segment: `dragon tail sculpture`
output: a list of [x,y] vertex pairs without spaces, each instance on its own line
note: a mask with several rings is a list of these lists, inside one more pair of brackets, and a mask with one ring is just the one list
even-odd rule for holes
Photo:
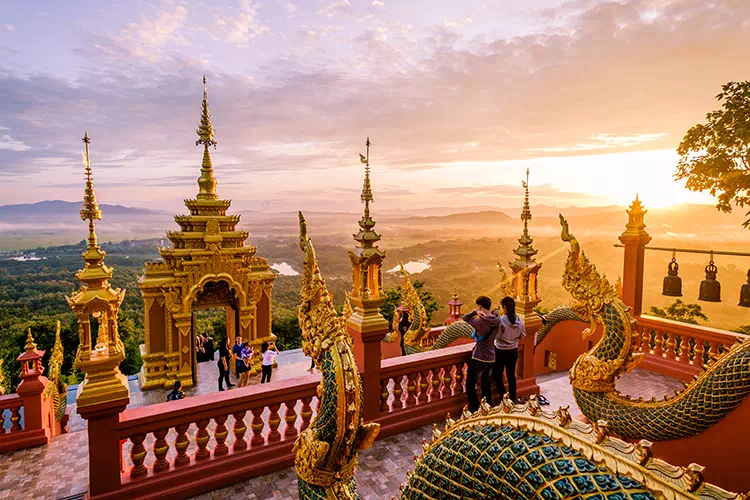
[[317,389],[320,410],[308,428],[301,433],[294,445],[296,471],[299,477],[298,486],[299,498],[306,500],[334,499],[341,500],[359,499],[354,480],[358,451],[369,448],[379,432],[379,424],[362,424],[362,383],[354,360],[352,341],[345,328],[345,316],[338,316],[333,305],[333,300],[320,273],[314,248],[308,236],[305,219],[300,211],[300,247],[305,253],[304,269],[297,312],[302,334],[304,353],[314,359],[322,374],[322,380]]
[[750,392],[750,337],[732,347],[705,366],[701,374],[682,391],[658,401],[631,400],[630,396],[623,396],[615,389],[615,378],[635,367],[643,354],[636,351],[636,340],[639,334],[633,327],[635,321],[622,301],[618,290],[600,275],[581,250],[577,240],[569,230],[567,221],[560,215],[562,240],[571,244],[563,277],[563,285],[575,302],[571,307],[559,308],[547,315],[542,331],[546,333],[558,322],[567,319],[578,319],[591,325],[583,331],[584,338],[597,328],[602,327],[602,337],[592,348],[577,359],[570,371],[570,378],[576,402],[585,416],[591,421],[606,420],[614,433],[627,438],[658,441],[679,439],[698,434],[717,422],[738,406]]

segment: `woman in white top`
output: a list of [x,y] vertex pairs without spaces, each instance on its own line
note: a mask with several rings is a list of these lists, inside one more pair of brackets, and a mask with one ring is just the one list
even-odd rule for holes
[[263,342],[261,349],[263,358],[262,365],[262,371],[261,384],[263,383],[270,382],[272,373],[273,365],[278,352],[275,346],[274,347],[270,347],[268,342]]
[[515,314],[515,301],[510,297],[504,297],[501,302],[505,314],[500,319],[500,332],[495,338],[495,359],[493,370],[496,385],[501,397],[506,393],[503,378],[504,371],[507,378],[509,396],[512,401],[516,402],[516,367],[518,356],[518,342],[524,339],[526,335],[525,327],[522,320]]

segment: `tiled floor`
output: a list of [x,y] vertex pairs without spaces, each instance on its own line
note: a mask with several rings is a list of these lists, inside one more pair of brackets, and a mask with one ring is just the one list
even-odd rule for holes
[[[19,499],[58,498],[85,492],[88,479],[88,441],[84,421],[78,419],[71,433],[53,439],[48,446],[29,449],[10,454],[0,454],[0,499],[10,498]],[[386,499],[396,495],[400,484],[405,480],[407,468],[413,468],[413,455],[420,454],[420,441],[430,435],[430,426],[376,441],[373,447],[360,455],[360,467],[357,473],[359,491],[364,499]],[[201,500],[220,498],[266,499],[296,499],[296,476],[292,467],[271,475],[259,477],[197,497]],[[617,387],[622,393],[647,398],[663,396],[683,387],[679,381],[643,370],[637,369],[618,380]],[[542,392],[550,401],[549,409],[568,404],[573,415],[581,413],[574,402],[567,372],[537,377]],[[287,358],[288,364],[279,358],[280,369],[273,374],[275,379],[306,374],[309,363],[300,352],[301,359]],[[199,388],[212,389],[207,383]]]

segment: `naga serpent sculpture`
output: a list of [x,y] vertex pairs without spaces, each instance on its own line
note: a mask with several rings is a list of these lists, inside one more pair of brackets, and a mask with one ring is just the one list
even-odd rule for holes
[[546,334],[557,323],[564,320],[576,320],[591,324],[583,332],[584,339],[594,332],[599,324],[604,328],[601,340],[590,350],[577,359],[570,371],[570,378],[576,402],[583,414],[591,421],[606,420],[614,433],[627,438],[655,441],[674,440],[698,434],[717,422],[738,406],[750,391],[750,337],[734,345],[721,355],[712,357],[701,373],[681,391],[662,400],[631,400],[630,396],[620,394],[615,387],[615,378],[635,367],[644,354],[637,352],[635,341],[640,333],[633,328],[635,321],[615,288],[596,269],[581,250],[578,242],[569,230],[567,221],[560,214],[561,239],[571,244],[563,276],[563,286],[571,295],[575,302],[572,306],[555,309],[546,316],[546,322],[539,334]]
[[61,340],[61,329],[60,322],[58,319],[56,327],[56,332],[55,343],[51,353],[48,365],[49,381],[46,386],[43,394],[51,399],[56,421],[61,423],[66,414],[67,402],[67,385],[61,380],[61,370],[64,358],[63,355],[63,348]]
[[[559,500],[573,497],[590,500],[723,499],[746,499],[746,496],[729,493],[703,481],[700,466],[675,467],[650,456],[648,441],[630,444],[607,435],[607,424],[602,421],[590,425],[572,420],[567,407],[562,407],[555,412],[544,412],[533,397],[524,405],[515,405],[507,398],[495,409],[483,402],[474,415],[465,410],[456,422],[447,417],[445,430],[441,431],[434,425],[432,441],[423,443],[424,454],[416,462],[415,471],[407,473],[407,484],[401,488],[400,499],[527,499]],[[304,219],[300,213],[300,246],[305,252],[305,266],[297,311],[302,331],[304,352],[315,359],[323,374],[319,387],[320,411],[308,428],[301,433],[294,446],[299,498],[303,500],[360,500],[354,478],[359,450],[367,449],[378,435],[379,425],[362,423],[362,388],[344,318],[336,315],[331,296],[320,273],[313,246],[308,237]]]
[[310,426],[301,433],[294,445],[296,471],[299,478],[298,489],[300,499],[358,499],[354,477],[357,464],[357,452],[370,446],[379,432],[379,424],[362,424],[362,384],[354,359],[352,340],[346,330],[346,317],[337,315],[332,298],[321,275],[313,245],[308,237],[305,219],[300,211],[299,215],[300,233],[300,247],[305,253],[304,270],[300,292],[300,303],[296,310],[303,338],[303,352],[314,360],[323,375],[316,394],[320,402],[319,411]]
[[[401,264],[400,272],[402,276],[401,293],[401,307],[408,312],[412,322],[404,337],[404,349],[407,355],[448,347],[452,343],[460,338],[471,338],[474,329],[468,324],[462,321],[457,321],[446,327],[434,341],[430,343],[430,334],[431,328],[427,318],[427,314],[417,291],[412,284],[408,273]],[[384,342],[396,342],[399,338],[398,321],[395,314],[392,324],[393,331],[385,336]]]

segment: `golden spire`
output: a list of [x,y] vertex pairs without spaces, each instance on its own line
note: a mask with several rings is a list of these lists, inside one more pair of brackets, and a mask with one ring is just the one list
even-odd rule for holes
[[112,270],[104,265],[103,261],[106,254],[98,245],[94,221],[103,219],[96,199],[89,153],[90,139],[86,131],[82,140],[85,145],[85,151],[82,155],[85,167],[86,179],[83,204],[80,214],[81,220],[89,220],[89,234],[87,247],[82,256],[86,263],[84,269],[76,273],[76,277],[90,287],[100,287],[106,280],[112,276]]
[[26,340],[26,344],[24,348],[26,352],[31,352],[35,351],[37,346],[34,342],[34,340],[31,332],[31,328],[28,328],[27,338]]
[[365,176],[361,196],[361,200],[365,205],[363,217],[359,222],[360,230],[358,234],[354,235],[354,239],[360,243],[363,248],[371,248],[376,242],[380,240],[380,236],[373,229],[375,225],[375,221],[371,217],[369,204],[374,201],[370,180],[369,152],[369,148],[371,144],[368,136],[366,143],[366,148],[367,156],[360,154],[360,160],[365,166]]
[[635,199],[627,211],[629,219],[626,225],[626,230],[622,235],[629,235],[648,236],[645,230],[646,226],[644,220],[644,216],[647,212],[639,199],[638,194],[637,193]]
[[216,192],[216,182],[209,150],[209,146],[213,145],[215,148],[217,143],[214,139],[214,130],[210,120],[210,111],[207,96],[206,79],[204,74],[203,79],[203,92],[202,111],[200,123],[197,132],[199,138],[196,142],[196,145],[204,145],[204,150],[201,171],[201,175],[198,180],[199,188],[198,199],[205,199],[214,200],[219,198]]
[[97,237],[95,231],[95,227],[94,220],[101,220],[102,214],[98,206],[95,193],[91,168],[90,164],[89,149],[90,139],[86,131],[82,140],[85,144],[85,153],[83,153],[83,162],[85,166],[86,181],[83,202],[83,206],[80,212],[81,220],[89,220],[89,233],[88,244],[89,248],[97,246]]
[[532,218],[529,201],[529,170],[527,167],[526,172],[526,181],[522,181],[522,185],[525,190],[525,199],[521,217],[524,226],[521,238],[518,240],[520,245],[514,252],[518,257],[511,265],[511,270],[515,273],[525,268],[530,268],[536,265],[534,258],[538,251],[532,247],[533,240],[530,236],[528,230],[528,221]]

